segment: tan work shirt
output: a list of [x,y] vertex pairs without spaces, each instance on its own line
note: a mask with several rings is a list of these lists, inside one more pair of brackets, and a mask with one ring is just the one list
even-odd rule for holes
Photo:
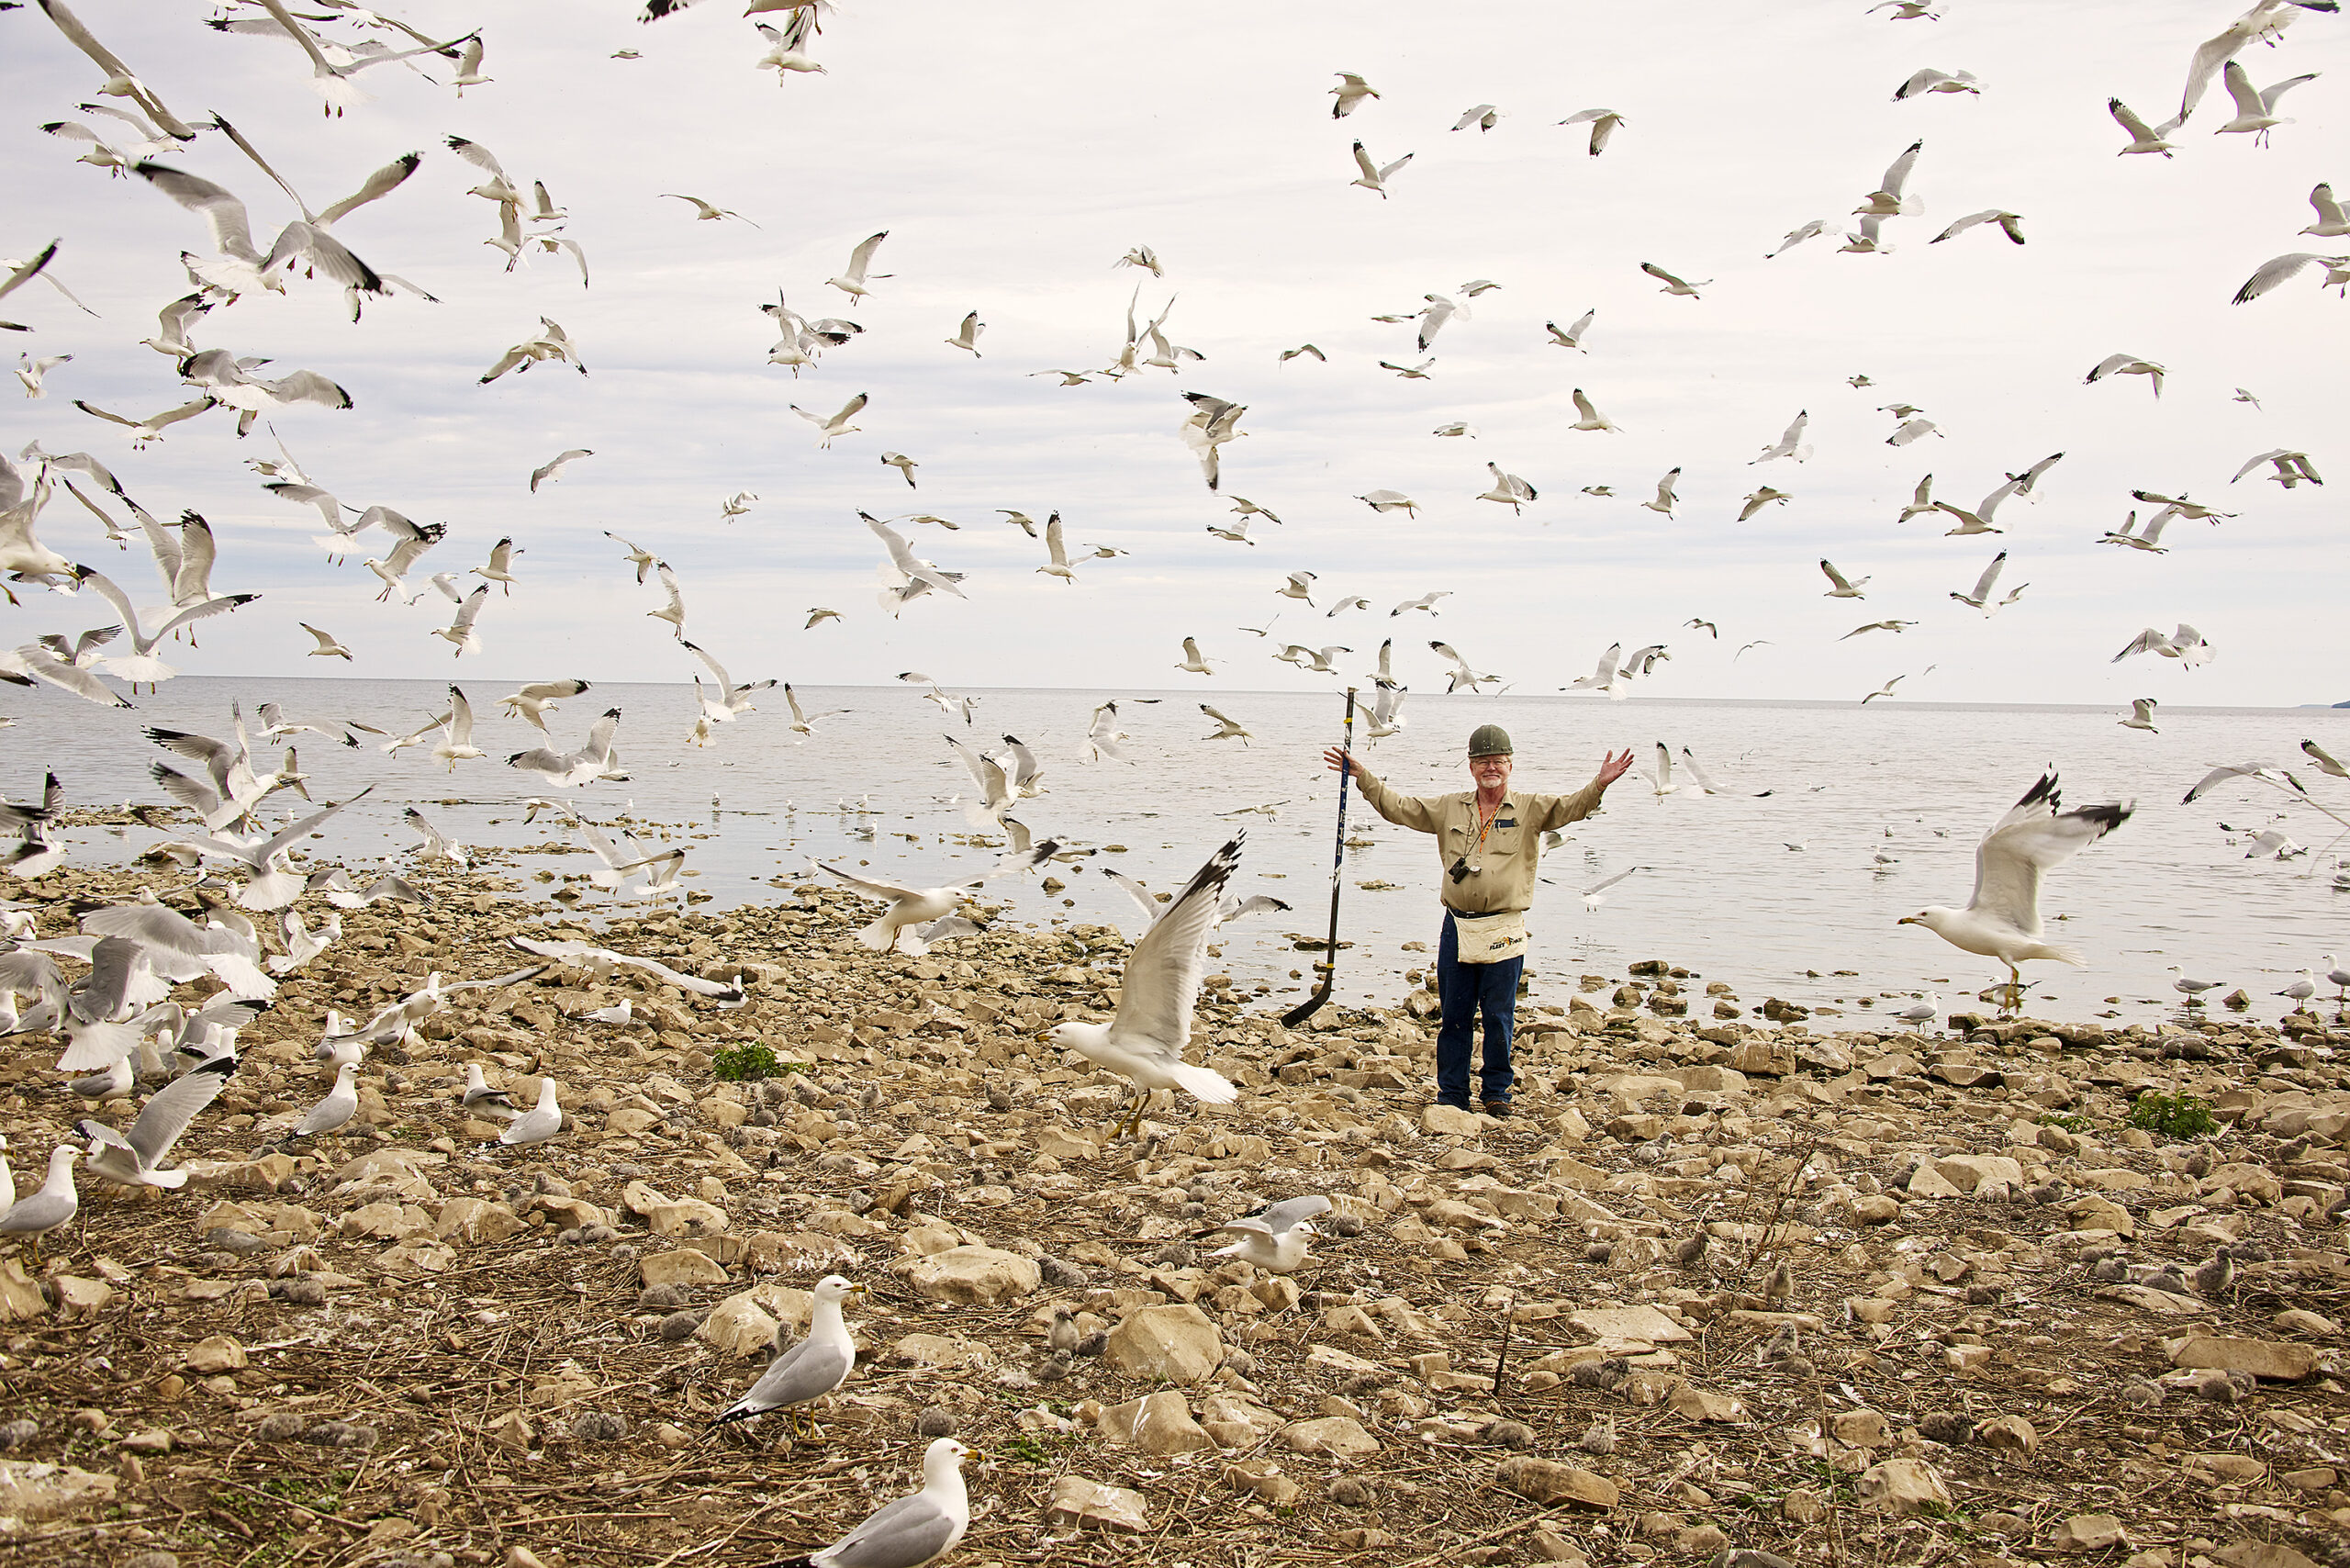
[[[1535,891],[1541,833],[1586,818],[1597,809],[1605,790],[1595,783],[1569,795],[1506,791],[1480,849],[1477,846],[1479,817],[1474,790],[1431,797],[1405,797],[1366,772],[1357,782],[1363,798],[1389,823],[1435,834],[1442,868],[1439,893],[1445,907],[1468,914],[1522,913],[1529,910]],[[1462,856],[1482,868],[1456,882],[1449,870]]]

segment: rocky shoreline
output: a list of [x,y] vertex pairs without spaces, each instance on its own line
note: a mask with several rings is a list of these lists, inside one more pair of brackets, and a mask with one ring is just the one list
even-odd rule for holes
[[[1505,1122],[1429,1105],[1432,997],[1280,1027],[1260,988],[1211,979],[1192,1052],[1245,1087],[1229,1110],[1161,1109],[1134,1143],[1102,1141],[1124,1085],[1052,1057],[1037,1034],[1113,1005],[1124,940],[1109,926],[982,933],[915,959],[856,947],[862,901],[812,887],[722,914],[624,908],[599,932],[564,909],[518,902],[496,870],[423,878],[436,902],[346,913],[343,940],[292,976],[240,1041],[244,1065],[178,1149],[195,1176],[177,1194],[87,1182],[79,1226],[0,1258],[0,1537],[25,1563],[754,1563],[819,1545],[907,1484],[923,1439],[950,1429],[990,1457],[970,1472],[976,1520],[954,1562],[1695,1562],[1728,1549],[1804,1562],[2024,1562],[2071,1550],[2141,1568],[2350,1563],[2350,1404],[2344,1387],[2346,1030],[2321,1016],[2103,1026],[1960,1014],[1954,1033],[1778,1023],[1659,963],[1522,1014],[1518,1114]],[[310,1057],[328,1008],[364,1015],[421,982],[510,971],[513,934],[580,937],[748,990],[730,1011],[627,969],[604,981],[568,967],[460,1002],[363,1066],[360,1116],[317,1149],[287,1150],[280,1134],[325,1088]],[[835,1270],[871,1287],[850,1320],[867,1356],[802,1441],[767,1420],[705,1440],[702,1427],[806,1319],[808,1284]],[[1197,1232],[1267,1200],[1320,1191],[1337,1205],[1304,1269],[1283,1277],[1211,1259]],[[62,1092],[48,1040],[19,1036],[0,1066],[0,1120],[20,1182],[89,1108]],[[510,1150],[455,1103],[469,1060],[522,1100],[551,1074],[571,1122],[553,1143]],[[75,902],[125,897],[140,873],[65,869],[28,887],[45,937],[72,930]],[[793,1070],[751,1081],[720,1078],[759,1044]],[[1070,1358],[1044,1340],[1059,1306],[1089,1338]],[[576,1021],[626,997],[628,1025]],[[2183,1136],[2199,1102],[2215,1130]]]

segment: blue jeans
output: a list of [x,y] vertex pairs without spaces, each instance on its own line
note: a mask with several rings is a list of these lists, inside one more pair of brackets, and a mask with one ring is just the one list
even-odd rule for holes
[[1516,992],[1524,964],[1523,956],[1494,964],[1476,965],[1460,963],[1454,916],[1446,913],[1436,963],[1442,1022],[1436,1047],[1438,1099],[1465,1106],[1468,1103],[1472,1036],[1480,1009],[1483,1015],[1483,1063],[1481,1077],[1481,1100],[1507,1102],[1514,1081],[1511,1057]]

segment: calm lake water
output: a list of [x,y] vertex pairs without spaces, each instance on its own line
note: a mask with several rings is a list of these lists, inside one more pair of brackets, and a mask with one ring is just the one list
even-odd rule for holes
[[[2157,735],[2121,729],[2111,709],[1411,696],[1404,734],[1360,749],[1376,773],[1410,793],[1466,788],[1460,746],[1477,722],[1505,724],[1518,749],[1517,789],[1566,791],[1588,780],[1604,747],[1630,745],[1647,768],[1656,742],[1690,749],[1722,793],[1656,795],[1637,771],[1613,788],[1605,811],[1545,856],[1532,966],[1538,996],[1562,1002],[1577,976],[1659,957],[1729,983],[1751,1005],[1768,995],[1843,1008],[1932,989],[1954,1003],[2001,976],[1998,967],[1895,921],[1926,904],[1966,902],[1975,840],[2048,765],[2061,770],[2067,804],[2135,798],[2136,815],[2050,879],[2042,901],[2054,936],[2089,954],[2087,969],[2033,965],[2034,1009],[2053,1016],[2144,1015],[2176,1002],[2165,967],[2251,990],[2266,1017],[2287,1010],[2269,995],[2326,952],[2350,954],[2350,896],[2331,890],[2334,823],[2255,782],[2230,782],[2189,806],[2179,798],[2213,764],[2283,762],[2325,803],[2350,815],[2350,785],[2304,766],[2300,740],[2350,753],[2350,711],[2162,709]],[[689,843],[688,885],[714,896],[711,909],[785,896],[770,881],[826,858],[924,887],[971,875],[993,852],[964,842],[972,783],[941,734],[981,744],[1017,734],[1045,763],[1045,793],[1014,812],[1041,836],[1125,849],[1097,857],[1162,890],[1177,888],[1223,839],[1248,829],[1244,884],[1295,907],[1226,928],[1225,967],[1293,990],[1312,959],[1284,938],[1326,926],[1337,782],[1318,756],[1338,735],[1343,697],[1194,689],[1119,696],[1131,762],[1079,762],[1096,692],[984,690],[968,728],[906,687],[801,690],[808,710],[846,709],[796,745],[779,690],[702,749],[686,743],[696,710],[689,687],[602,684],[549,717],[558,745],[577,745],[592,717],[617,705],[629,780],[564,792],[593,821],[630,814],[648,839]],[[166,801],[146,771],[164,753],[142,736],[147,724],[226,736],[230,701],[279,701],[289,720],[326,725],[351,717],[402,734],[439,711],[440,682],[183,677],[118,713],[45,690],[0,689],[0,709],[18,721],[0,734],[0,792],[24,800],[53,768],[75,805]],[[317,734],[294,737],[313,795],[324,801],[377,787],[309,848],[359,868],[405,862],[415,837],[398,819],[410,801],[461,842],[527,846],[564,837],[549,817],[524,827],[518,802],[547,790],[501,759],[542,742],[527,724],[494,716],[503,683],[469,683],[486,760],[446,770],[426,750],[348,749]],[[1393,1002],[1437,934],[1437,862],[1430,839],[1382,823],[1356,799],[1349,805],[1338,998]],[[995,879],[984,891],[1022,921],[1140,924],[1134,904],[1098,875],[1061,866],[1062,893],[1044,894],[1035,875]],[[2308,857],[2248,859],[2226,829],[2266,825],[2278,815]],[[155,834],[75,834],[84,856],[119,860]],[[1252,731],[1251,742],[1208,742],[1203,698]],[[1580,896],[1594,882],[1637,865],[1594,910]],[[584,862],[567,856],[528,863],[576,873]]]

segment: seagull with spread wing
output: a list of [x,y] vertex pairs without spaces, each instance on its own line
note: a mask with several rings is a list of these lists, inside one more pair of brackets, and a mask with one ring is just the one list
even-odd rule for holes
[[1379,164],[1368,154],[1362,142],[1357,140],[1352,146],[1352,155],[1360,174],[1351,184],[1371,190],[1385,199],[1388,196],[1385,181],[1412,161],[1415,154],[1408,154],[1383,165]]
[[1134,1098],[1119,1125],[1130,1135],[1138,1133],[1152,1095],[1158,1090],[1181,1091],[1208,1104],[1230,1104],[1239,1092],[1220,1072],[1183,1061],[1198,991],[1206,968],[1206,946],[1215,926],[1224,888],[1237,868],[1246,834],[1238,834],[1213,855],[1130,950],[1120,979],[1120,1002],[1110,1024],[1062,1023],[1042,1037],[1058,1049],[1074,1051],[1128,1081]]
[[1964,593],[1953,591],[1951,597],[1957,601],[1980,610],[1986,619],[1997,614],[1998,610],[2018,601],[2028,584],[2019,586],[2009,591],[2004,599],[1993,599],[1997,585],[2008,558],[2008,553],[2002,550],[1993,559],[1981,575],[1971,592]]
[[2057,776],[2048,772],[1991,827],[1976,848],[1976,880],[1968,905],[1962,910],[1934,904],[1896,923],[1922,925],[1961,950],[1998,959],[2009,969],[2009,1006],[2021,1003],[2020,961],[2051,960],[2086,967],[2087,959],[2077,948],[2045,942],[2040,907],[2041,878],[2130,819],[2135,804],[2113,803],[2062,812]]

